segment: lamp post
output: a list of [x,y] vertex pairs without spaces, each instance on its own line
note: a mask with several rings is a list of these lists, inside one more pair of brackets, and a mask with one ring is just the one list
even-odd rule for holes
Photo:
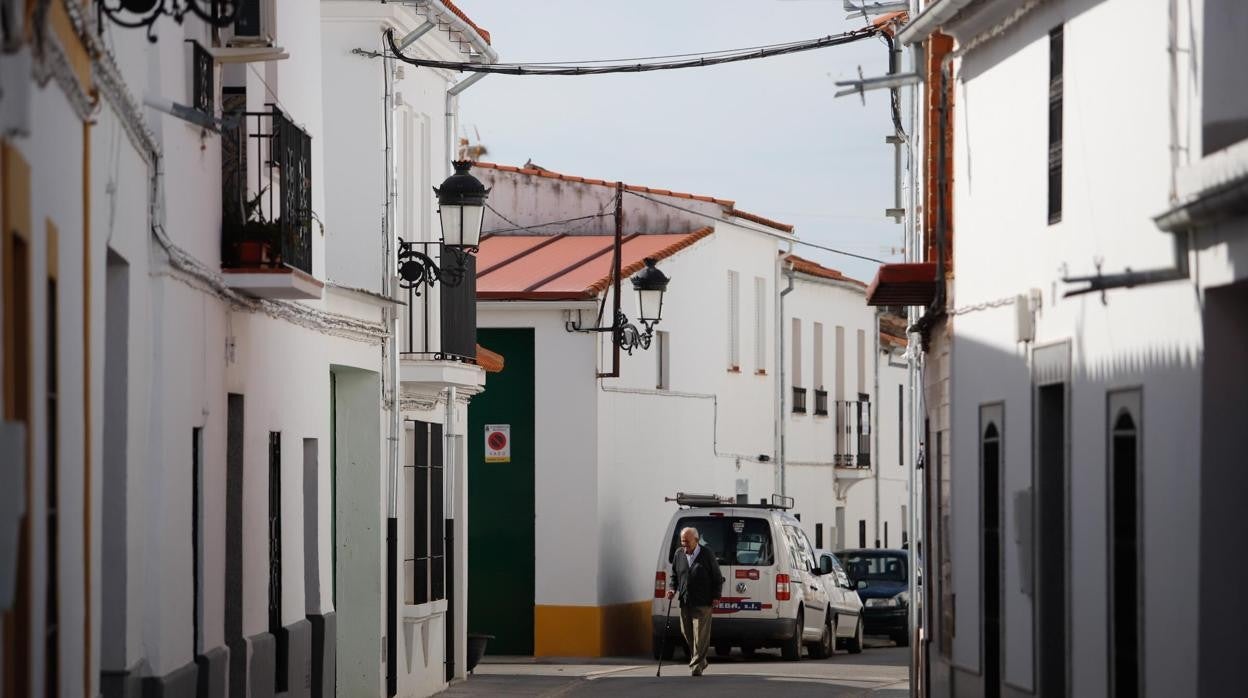
[[[470,171],[472,163],[468,161],[453,161],[454,173],[433,190],[438,198],[442,240],[435,242],[407,241],[399,237],[398,264],[400,287],[412,290],[419,296],[421,286],[431,287],[437,283],[450,287],[458,286],[463,280],[466,268],[465,255],[478,252],[486,202],[489,191]],[[442,248],[442,266],[438,265],[427,253],[415,248],[437,246]],[[447,254],[455,259],[453,266],[445,264]]]

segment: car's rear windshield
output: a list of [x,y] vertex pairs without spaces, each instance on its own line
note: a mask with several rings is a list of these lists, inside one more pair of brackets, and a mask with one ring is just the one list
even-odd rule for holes
[[689,527],[697,529],[702,543],[715,551],[719,565],[765,566],[775,564],[770,526],[767,519],[743,517],[731,517],[691,516],[679,518],[674,529],[668,556],[669,562],[679,545],[679,536],[682,529]]
[[908,581],[907,575],[906,560],[903,556],[888,554],[849,552],[837,553],[848,576],[853,580],[876,580],[904,582]]

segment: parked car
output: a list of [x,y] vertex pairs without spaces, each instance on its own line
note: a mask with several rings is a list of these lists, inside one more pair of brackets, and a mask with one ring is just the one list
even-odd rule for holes
[[856,654],[862,652],[864,631],[863,614],[863,603],[856,590],[855,584],[850,580],[840,560],[830,551],[820,549],[816,552],[823,584],[834,612],[834,625],[837,647]]
[[785,660],[800,660],[803,644],[815,659],[832,655],[837,635],[837,610],[831,605],[812,547],[798,520],[787,512],[793,500],[774,497],[770,504],[740,504],[714,495],[678,495],[675,501],[682,506],[670,518],[657,555],[652,616],[654,651],[657,659],[662,647],[664,658],[671,658],[674,647],[684,646],[679,627],[679,600],[672,601],[670,625],[665,622],[672,571],[671,560],[677,549],[680,531],[687,526],[698,530],[702,542],[715,552],[724,578],[723,596],[715,607],[711,633],[711,645],[721,657],[729,654],[735,645],[748,657],[758,648],[779,647]]
[[866,635],[888,635],[898,646],[908,646],[910,639],[909,616],[910,592],[908,581],[908,552],[904,550],[888,549],[853,549],[836,553],[864,605],[863,612]]

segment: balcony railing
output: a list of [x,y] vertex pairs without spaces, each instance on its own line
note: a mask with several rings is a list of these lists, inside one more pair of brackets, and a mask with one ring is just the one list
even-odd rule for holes
[[276,268],[291,267],[312,274],[311,138],[278,108],[271,105],[268,111],[244,112],[245,94],[227,93],[223,99],[224,127],[222,133],[222,199],[223,203],[222,262],[224,268]]
[[815,389],[815,409],[814,414],[818,416],[828,416],[828,394],[826,390]]
[[806,414],[807,410],[807,389],[795,386],[793,388],[792,413]]
[[[439,284],[435,295],[426,285],[407,290],[405,321],[401,354],[406,358],[471,363],[476,364],[476,257],[449,247],[440,247],[443,265],[449,266],[464,265],[463,279],[456,285]],[[435,317],[438,323],[437,337],[434,336],[432,322]],[[435,316],[434,307],[439,310]]]

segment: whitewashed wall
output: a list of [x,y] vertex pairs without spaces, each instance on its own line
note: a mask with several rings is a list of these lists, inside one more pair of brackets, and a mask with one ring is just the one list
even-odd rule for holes
[[[1184,543],[1198,524],[1198,480],[1179,463],[1191,462],[1199,440],[1199,363],[1201,339],[1198,299],[1190,281],[1109,292],[1103,305],[1099,293],[1064,299],[1061,275],[1095,274],[1094,260],[1102,259],[1106,272],[1171,265],[1172,237],[1157,230],[1151,218],[1169,207],[1170,162],[1167,84],[1155,78],[1168,72],[1166,5],[1111,1],[1047,5],[1032,12],[1009,34],[967,55],[960,64],[955,115],[955,281],[950,305],[965,306],[1039,290],[1043,300],[1037,319],[1036,346],[1070,338],[1073,350],[1069,424],[1071,682],[1075,694],[1101,692],[1106,684],[1106,391],[1139,385],[1144,395],[1142,541],[1144,680],[1151,694],[1190,694],[1198,639],[1195,616],[1172,603],[1190,593],[1190,581],[1172,571],[1197,567],[1197,549]],[[1031,386],[1026,345],[1015,342],[1012,306],[958,315],[953,321],[952,503],[954,590],[958,598],[953,665],[977,672],[980,653],[977,429],[979,404],[1004,401],[1004,680],[1024,688],[1033,686],[1033,604],[1023,585],[1014,496],[1032,487]],[[1050,226],[1045,212],[1048,57],[1048,30],[1065,20],[1064,198],[1061,222]],[[1104,44],[1104,25],[1130,15],[1129,50],[1112,50]],[[1035,571],[1037,583],[1043,583],[1045,570]]]

